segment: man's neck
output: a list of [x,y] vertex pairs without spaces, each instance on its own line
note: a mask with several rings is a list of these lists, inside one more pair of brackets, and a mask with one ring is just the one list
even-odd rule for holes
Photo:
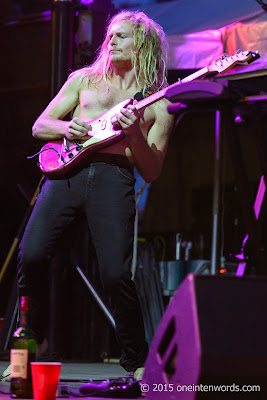
[[112,77],[110,81],[111,85],[119,90],[128,90],[132,88],[137,89],[139,88],[136,81],[135,74],[133,69],[130,70],[126,69],[115,69]]

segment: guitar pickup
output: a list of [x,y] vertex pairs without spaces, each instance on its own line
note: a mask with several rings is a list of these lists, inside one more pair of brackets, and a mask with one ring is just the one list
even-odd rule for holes
[[105,130],[107,123],[106,119],[102,119],[101,128],[100,127],[101,130]]

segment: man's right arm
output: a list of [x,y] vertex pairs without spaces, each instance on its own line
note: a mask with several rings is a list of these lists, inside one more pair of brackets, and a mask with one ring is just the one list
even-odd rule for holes
[[46,140],[54,140],[66,137],[71,140],[79,138],[87,134],[91,127],[83,121],[76,117],[69,121],[65,121],[61,120],[79,103],[79,92],[81,85],[81,76],[77,74],[68,79],[58,93],[35,122],[32,129],[32,133],[35,138]]

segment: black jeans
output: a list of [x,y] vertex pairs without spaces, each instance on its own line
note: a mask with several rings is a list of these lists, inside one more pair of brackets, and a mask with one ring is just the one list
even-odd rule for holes
[[127,371],[133,371],[144,364],[148,352],[148,348],[145,337],[142,312],[134,283],[131,278],[131,266],[134,230],[135,207],[134,188],[135,179],[132,166],[125,156],[99,155],[95,160],[72,176],[61,179],[46,179],[37,198],[35,206],[28,223],[19,248],[18,265],[18,285],[20,294],[27,294],[31,296],[36,307],[33,316],[32,326],[35,331],[40,342],[44,339],[45,331],[48,320],[48,312],[47,308],[49,291],[47,267],[53,255],[59,239],[64,230],[77,216],[81,211],[85,212],[88,224],[96,251],[102,284],[110,296],[116,327],[117,338],[122,351],[121,364]]

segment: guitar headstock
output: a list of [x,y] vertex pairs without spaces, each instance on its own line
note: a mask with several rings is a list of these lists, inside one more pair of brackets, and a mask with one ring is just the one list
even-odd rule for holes
[[225,54],[218,60],[214,62],[209,66],[208,67],[210,72],[215,72],[224,73],[237,64],[242,63],[250,63],[254,61],[259,58],[260,58],[260,56],[258,52],[245,51],[239,51],[234,54],[235,55],[229,56]]

